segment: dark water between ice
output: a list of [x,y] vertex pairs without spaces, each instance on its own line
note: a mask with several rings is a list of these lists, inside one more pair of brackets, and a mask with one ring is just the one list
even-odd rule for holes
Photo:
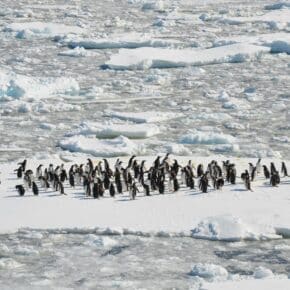
[[270,269],[276,274],[290,274],[290,240],[284,240],[260,242],[242,242],[234,243],[214,242],[189,238],[172,238],[125,236],[100,236],[92,234],[55,234],[43,231],[37,232],[25,231],[19,233],[0,236],[0,281],[1,289],[116,289],[150,289],[167,288],[187,289],[193,287],[196,282],[195,277],[189,274],[194,264],[201,263],[210,263],[224,267],[232,274],[247,275],[253,275],[254,270],[260,266]]

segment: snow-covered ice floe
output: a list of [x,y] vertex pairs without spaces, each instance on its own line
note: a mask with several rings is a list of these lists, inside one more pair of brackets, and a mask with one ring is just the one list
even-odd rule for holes
[[69,94],[73,95],[79,92],[79,84],[75,79],[71,78],[64,77],[54,78],[40,78],[22,75],[0,69],[0,101],[9,101],[15,99],[33,98],[37,99],[41,99],[60,94]]
[[66,136],[81,135],[94,135],[98,138],[112,138],[117,137],[121,135],[128,138],[137,139],[148,138],[160,133],[159,127],[154,124],[145,124],[115,123],[111,123],[105,124],[89,122],[82,122],[77,129],[67,133]]
[[199,263],[193,265],[190,273],[189,274],[194,280],[199,282],[200,287],[197,289],[208,290],[215,290],[219,289],[226,290],[262,289],[270,290],[277,289],[285,290],[289,289],[290,283],[290,279],[286,275],[280,274],[274,274],[271,270],[261,266],[257,267],[252,275],[242,276],[238,274],[232,274],[227,271],[227,269],[222,266],[214,264],[207,264]]
[[180,42],[175,40],[158,39],[153,36],[149,34],[128,33],[124,35],[112,35],[105,38],[98,38],[94,39],[90,38],[78,38],[66,37],[60,40],[60,42],[72,48],[78,47],[82,47],[86,49],[108,49],[127,48],[131,49],[135,48],[146,47],[165,47],[174,46],[180,44]]
[[68,50],[63,51],[58,53],[58,55],[62,56],[77,57],[85,57],[91,55],[82,47],[75,47],[74,49]]
[[131,121],[137,123],[149,123],[160,122],[172,119],[178,118],[182,116],[181,114],[168,112],[150,111],[146,111],[148,112],[106,112],[105,115],[114,118],[121,119],[119,120]]
[[[285,9],[277,10],[279,9],[275,10],[269,11],[262,15],[245,17],[241,16],[237,17],[227,17],[229,16],[221,17],[213,17],[213,21],[214,20],[218,19],[219,22],[232,25],[240,25],[246,23],[265,23],[272,29],[278,29],[276,30],[284,29],[288,27],[290,23],[290,9]],[[210,17],[209,19],[206,20],[210,20]]]
[[69,34],[80,34],[84,33],[84,29],[80,27],[76,26],[70,26],[59,23],[37,22],[23,22],[19,23],[12,23],[5,26],[4,29],[5,32],[10,32],[15,33],[16,37],[18,38],[41,37],[60,37]]
[[59,142],[59,145],[62,149],[71,151],[72,152],[79,152],[83,153],[90,154],[97,157],[108,157],[121,156],[125,156],[133,154],[140,154],[142,151],[142,147],[136,143],[123,136],[120,136],[116,138],[107,140],[100,140],[95,137],[88,137],[80,135],[69,137],[64,139]]
[[[156,194],[146,197],[141,189],[134,201],[130,200],[127,192],[114,198],[102,198],[98,200],[85,197],[83,186],[72,188],[65,184],[65,191],[68,195],[59,195],[53,190],[40,190],[40,195],[36,196],[28,189],[24,197],[19,197],[14,186],[22,182],[15,175],[16,162],[0,164],[1,179],[0,190],[1,194],[0,219],[6,222],[0,223],[0,232],[16,231],[21,228],[28,228],[48,230],[52,232],[69,233],[83,233],[105,235],[128,235],[174,237],[189,237],[213,240],[238,241],[243,239],[250,240],[261,240],[276,239],[290,236],[289,195],[289,177],[282,178],[279,187],[271,187],[268,181],[261,177],[252,183],[253,192],[245,190],[243,184],[239,178],[236,185],[225,185],[221,191],[211,191],[202,195],[197,187],[193,190],[186,189],[182,184],[180,190],[175,193],[167,191],[164,195]],[[91,152],[97,156],[101,154],[103,158],[113,153],[121,155],[137,152],[139,147],[125,137],[108,140],[90,139],[84,136],[67,138],[62,142],[65,147],[74,151]],[[65,168],[69,169],[72,164],[85,162],[87,155],[81,157],[71,153],[64,153],[60,158],[54,159],[28,160],[27,168],[34,170],[40,163],[47,167],[50,163],[59,164],[65,163]],[[180,164],[185,165],[190,158],[196,167],[200,162],[205,165],[213,159],[224,160],[216,156],[204,157],[181,157],[177,158]],[[238,158],[230,160],[236,164],[238,175],[248,167],[248,162],[254,163],[258,159],[245,159]],[[146,166],[150,166],[155,157],[141,157],[137,160],[146,160]],[[262,159],[262,164],[268,165],[273,160],[277,165],[279,160]],[[108,159],[111,165],[115,164],[116,158]],[[129,157],[121,157],[126,165]],[[92,157],[95,164],[99,162]]]
[[276,33],[272,33],[253,35],[244,35],[226,38],[218,39],[214,42],[213,46],[220,46],[232,44],[237,43],[241,43],[257,45],[262,46],[269,47],[271,52],[274,53],[286,53],[290,54],[290,33],[280,32]]
[[156,68],[171,68],[191,66],[198,66],[225,63],[236,63],[249,61],[259,59],[264,52],[269,52],[270,48],[248,44],[237,43],[235,44],[207,49],[174,49],[152,48],[139,48],[134,50],[122,49],[118,53],[111,56],[110,60],[106,62],[103,68],[107,68],[119,70],[128,70]]
[[213,131],[207,132],[200,131],[196,131],[192,133],[190,133],[185,135],[180,138],[180,142],[184,144],[204,144],[208,145],[221,144],[232,144],[236,142],[236,138],[230,135],[216,132],[211,132]]

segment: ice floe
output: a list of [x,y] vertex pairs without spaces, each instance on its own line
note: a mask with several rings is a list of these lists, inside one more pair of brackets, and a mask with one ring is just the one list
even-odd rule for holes
[[179,114],[168,112],[148,111],[146,112],[106,112],[105,115],[110,117],[115,118],[122,120],[131,121],[137,123],[149,123],[160,122],[164,121],[181,117],[181,114]]
[[88,122],[82,122],[77,129],[71,132],[67,133],[67,136],[78,135],[78,134],[83,135],[94,135],[98,138],[112,138],[117,137],[121,135],[128,138],[137,139],[148,138],[160,133],[159,127],[154,124],[140,124],[120,123],[122,124],[116,123],[109,123],[105,124]]
[[266,47],[252,45],[250,44],[237,43],[235,44],[207,49],[173,49],[151,48],[139,48],[134,50],[122,49],[116,54],[112,55],[109,61],[107,61],[103,67],[118,70],[128,70],[156,68],[171,68],[191,66],[197,66],[224,63],[233,63],[244,62],[259,59],[263,53],[268,52],[270,49]]
[[84,29],[80,27],[76,26],[70,26],[59,23],[39,22],[24,22],[18,23],[12,23],[5,26],[4,29],[5,32],[11,32],[15,33],[17,38],[41,37],[52,37],[61,36],[69,34],[79,34],[84,33]]
[[79,84],[75,79],[71,78],[64,77],[54,78],[40,78],[22,75],[0,69],[0,101],[10,101],[14,99],[30,99],[32,98],[37,99],[41,99],[53,96],[57,96],[59,94],[74,94],[78,93],[79,89]]
[[127,138],[123,136],[118,137],[113,139],[105,140],[100,140],[95,137],[88,137],[80,135],[69,137],[64,139],[59,142],[59,145],[62,149],[71,151],[72,152],[79,152],[83,153],[90,154],[96,157],[104,157],[125,156],[134,154],[138,154],[142,153],[142,146],[135,143]]
[[182,136],[179,141],[184,144],[204,144],[208,145],[221,144],[231,144],[236,142],[236,138],[230,135],[222,133],[218,133],[210,131],[211,132],[195,131]]
[[128,34],[114,35],[109,35],[104,38],[95,38],[65,37],[61,39],[60,38],[60,42],[72,48],[81,47],[87,49],[108,49],[127,48],[131,49],[143,47],[164,47],[175,46],[181,43],[176,40],[172,40],[162,39],[149,34],[129,33]]

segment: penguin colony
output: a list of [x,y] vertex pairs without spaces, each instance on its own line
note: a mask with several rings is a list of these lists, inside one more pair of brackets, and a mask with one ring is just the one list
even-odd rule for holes
[[[18,178],[23,180],[23,184],[16,185],[16,189],[21,197],[27,190],[31,190],[35,196],[39,194],[39,187],[45,190],[51,189],[65,195],[65,187],[82,187],[85,195],[96,199],[104,196],[106,193],[113,197],[117,194],[129,193],[130,198],[134,200],[143,188],[144,195],[149,196],[153,193],[164,194],[166,190],[169,192],[176,192],[180,189],[181,185],[191,189],[197,189],[204,193],[208,193],[209,187],[213,190],[221,190],[225,183],[232,184],[236,184],[237,176],[237,171],[235,165],[228,160],[224,161],[220,164],[216,161],[211,161],[205,168],[203,164],[199,164],[196,168],[190,159],[185,166],[181,166],[175,158],[173,161],[167,153],[165,157],[158,156],[154,161],[152,165],[147,169],[145,160],[138,162],[135,155],[131,157],[126,165],[118,158],[113,169],[106,158],[94,165],[91,159],[87,159],[86,164],[73,164],[68,171],[64,168],[64,164],[56,165],[51,164],[45,169],[41,163],[36,169],[34,173],[31,169],[27,169],[27,161],[25,160],[17,165],[19,166],[15,171]],[[259,159],[255,165],[249,162],[249,168],[244,171],[241,175],[241,179],[244,183],[246,190],[252,191],[252,184],[258,176],[263,174],[264,178],[269,181],[270,186],[277,186],[280,182],[280,174],[272,161],[270,171],[266,165],[261,166],[261,159]],[[283,162],[280,170],[282,177],[288,176],[288,173],[285,162]]]

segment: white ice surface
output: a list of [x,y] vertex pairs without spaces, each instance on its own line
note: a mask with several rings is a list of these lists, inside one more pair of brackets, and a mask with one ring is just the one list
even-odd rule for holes
[[36,99],[41,99],[53,96],[57,96],[59,94],[76,94],[79,90],[79,86],[78,82],[74,79],[65,77],[53,78],[40,78],[22,75],[2,69],[0,69],[0,100],[27,99],[33,98]]
[[[114,233],[118,234],[129,233],[142,235],[153,234],[164,236],[177,235],[182,235],[215,240],[229,240],[250,239],[255,240],[280,237],[276,234],[290,235],[290,227],[289,196],[290,182],[289,178],[283,178],[279,187],[270,187],[263,177],[252,183],[253,192],[244,190],[244,186],[239,179],[237,185],[227,185],[220,191],[210,191],[206,194],[201,194],[199,190],[186,190],[183,186],[179,192],[145,197],[142,189],[135,201],[131,201],[126,193],[122,195],[117,195],[115,199],[106,197],[99,200],[85,198],[83,188],[79,186],[72,190],[66,183],[65,191],[68,195],[62,196],[52,190],[41,191],[39,196],[33,196],[32,191],[27,191],[24,197],[19,197],[14,186],[23,182],[16,178],[14,171],[16,164],[0,164],[1,179],[0,190],[0,219],[4,222],[0,222],[0,232],[14,231],[20,228],[25,227],[60,230],[103,233]],[[41,163],[48,167],[48,163],[60,164],[67,160],[73,161],[64,165],[69,168],[72,163],[84,163],[86,159],[68,154],[59,159],[37,160],[28,160],[28,168],[34,169]],[[231,160],[237,164],[238,175],[248,167],[248,162],[256,163],[256,160],[238,158]],[[205,165],[213,159],[220,159],[213,156],[200,158],[192,157],[195,166],[201,162]],[[116,141],[116,146],[106,142],[96,144],[103,144],[104,153],[113,151],[113,147],[117,147],[121,144]],[[187,163],[188,157],[177,157],[182,164]],[[154,158],[146,157],[148,168]],[[262,160],[262,164],[269,164],[271,160]],[[126,145],[129,140],[122,140]],[[126,163],[129,158],[122,158]],[[116,159],[110,160],[114,164]],[[94,158],[92,162],[98,162]],[[279,161],[275,160],[277,166]]]
[[70,26],[59,23],[39,22],[23,22],[19,23],[13,23],[9,24],[4,27],[4,31],[8,32],[12,32],[16,33],[16,37],[20,38],[37,37],[52,37],[61,36],[69,34],[80,34],[84,32],[83,28],[75,26]]
[[214,42],[214,46],[226,45],[236,43],[241,43],[257,45],[265,46],[270,48],[272,53],[290,53],[290,33],[280,32],[276,32],[278,33],[259,34],[255,35],[244,35],[226,38],[218,39]]
[[107,49],[126,48],[130,48],[130,49],[142,47],[164,47],[173,46],[179,44],[178,41],[162,39],[155,38],[151,34],[129,33],[117,35],[110,35],[105,38],[72,38],[70,37],[61,39],[61,42],[73,48],[78,47],[82,47],[86,49]]
[[59,142],[59,145],[62,149],[71,151],[72,152],[79,152],[89,154],[98,157],[104,156],[105,157],[124,156],[141,153],[142,151],[142,147],[136,143],[123,136],[118,137],[113,139],[100,140],[93,136],[89,137],[84,136],[80,135],[74,135],[76,136],[69,137],[64,139]]
[[166,121],[166,120],[180,117],[180,114],[172,113],[168,112],[148,111],[146,112],[107,112],[104,116],[108,116],[122,120],[131,121],[137,123],[150,123]]
[[112,138],[117,137],[121,135],[130,138],[135,139],[152,137],[153,136],[160,133],[159,126],[152,124],[141,124],[119,123],[121,124],[115,123],[109,123],[105,124],[89,122],[82,122],[78,127],[78,128],[68,133],[67,136],[78,135],[78,134],[83,135],[94,135],[98,138]]
[[157,68],[170,68],[192,66],[197,66],[224,63],[233,63],[251,61],[261,57],[262,54],[269,51],[269,48],[247,44],[242,44],[238,43],[235,44],[207,49],[174,49],[152,48],[139,48],[134,50],[122,49],[118,53],[111,56],[110,60],[106,62],[105,66],[113,69],[126,70]]

